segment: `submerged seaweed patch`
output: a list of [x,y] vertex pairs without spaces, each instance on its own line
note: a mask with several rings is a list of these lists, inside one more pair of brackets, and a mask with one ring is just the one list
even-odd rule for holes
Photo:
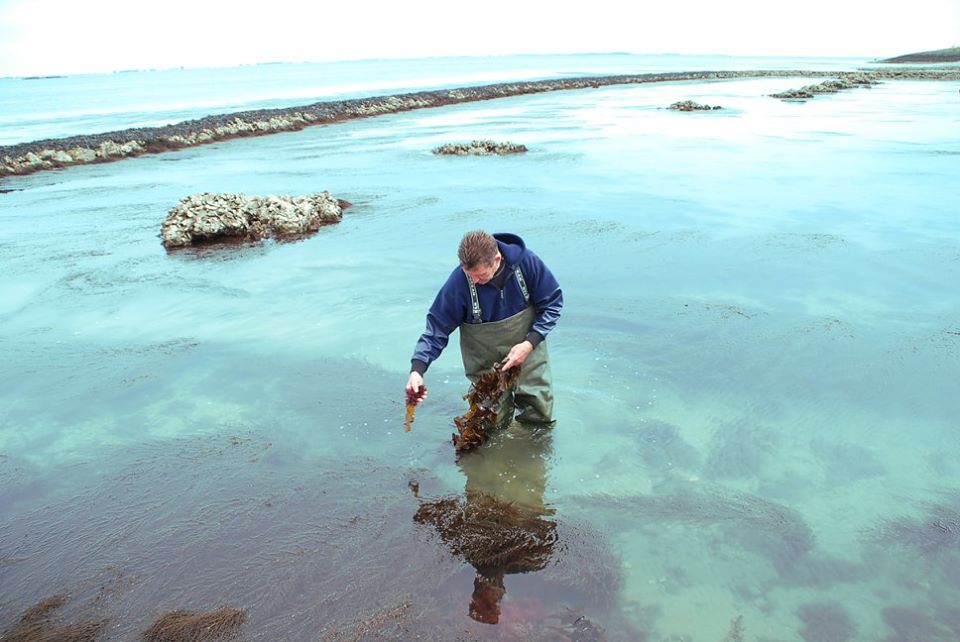
[[234,636],[245,619],[244,610],[228,607],[223,607],[211,612],[193,612],[181,610],[166,613],[157,618],[148,629],[143,632],[144,639],[148,642],[202,642],[227,639]]
[[876,538],[881,544],[893,544],[910,550],[928,559],[935,560],[947,554],[960,551],[960,495],[947,502],[930,506],[926,515],[918,519],[904,518],[888,521],[880,526]]
[[802,606],[798,611],[798,615],[803,622],[803,626],[799,633],[806,642],[846,642],[854,638],[856,634],[856,629],[847,611],[838,604],[828,603],[810,603]]
[[684,440],[681,436],[678,428],[672,424],[655,420],[642,420],[637,428],[638,446],[641,458],[649,468],[662,471],[676,467],[685,468],[692,468],[699,464],[700,456],[696,449]]
[[716,490],[685,491],[664,495],[635,495],[620,497],[591,496],[585,500],[594,508],[606,507],[612,515],[629,515],[632,522],[639,520],[650,523],[669,522],[688,524],[696,526],[731,525],[741,530],[756,534],[776,543],[778,557],[785,559],[796,559],[812,550],[816,539],[811,528],[799,513],[785,506],[754,495]]
[[526,507],[501,500],[487,493],[476,491],[469,493],[467,498],[447,497],[422,503],[414,518],[417,523],[432,525],[453,553],[477,568],[501,568],[508,573],[519,573],[540,570],[550,561],[557,540],[556,522],[544,519],[544,511],[535,511]]
[[745,421],[730,423],[719,428],[714,435],[704,470],[705,475],[714,479],[738,479],[757,477],[764,463],[777,444],[777,436],[771,428],[751,425]]
[[896,634],[884,638],[883,642],[935,642],[953,640],[952,636],[924,613],[916,609],[903,606],[892,606],[883,609],[882,614],[884,621]]
[[93,642],[98,639],[106,625],[106,621],[95,621],[76,624],[56,625],[51,621],[55,613],[66,604],[67,598],[62,595],[57,595],[42,600],[25,611],[15,626],[0,636],[0,640],[7,642]]

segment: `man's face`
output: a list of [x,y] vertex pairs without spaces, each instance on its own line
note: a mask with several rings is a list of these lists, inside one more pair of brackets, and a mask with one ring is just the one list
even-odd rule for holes
[[501,256],[498,251],[491,264],[487,265],[480,263],[472,269],[462,268],[465,273],[471,280],[475,284],[483,285],[489,282],[496,273],[499,268],[501,261]]

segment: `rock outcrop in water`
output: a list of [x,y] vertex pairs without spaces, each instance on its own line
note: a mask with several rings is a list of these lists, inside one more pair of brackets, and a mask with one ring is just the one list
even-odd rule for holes
[[803,100],[812,98],[816,95],[837,93],[842,90],[873,85],[879,83],[875,75],[866,73],[853,73],[849,74],[842,74],[839,78],[828,80],[816,85],[805,86],[798,89],[789,90],[771,95],[771,97],[789,100]]
[[469,143],[452,143],[443,145],[433,149],[433,153],[437,155],[473,155],[477,156],[496,155],[503,155],[527,152],[527,147],[521,144],[516,144],[507,142],[503,143],[498,143],[491,140],[474,140]]
[[321,226],[339,222],[344,208],[350,205],[345,201],[333,198],[328,191],[299,197],[280,196],[252,197],[241,194],[218,194],[204,193],[185,197],[171,210],[162,225],[161,236],[164,246],[171,249],[223,241],[257,241],[267,238],[296,239],[317,231]]
[[668,108],[672,110],[683,111],[702,111],[719,110],[723,108],[720,106],[712,106],[698,103],[691,100],[673,102]]

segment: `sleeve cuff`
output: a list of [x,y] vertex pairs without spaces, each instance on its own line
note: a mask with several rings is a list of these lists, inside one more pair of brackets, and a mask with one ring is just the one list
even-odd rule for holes
[[428,364],[418,359],[411,359],[411,372],[416,372],[422,376],[424,375],[428,367]]
[[539,333],[535,331],[531,331],[526,335],[526,340],[530,342],[535,349],[545,338]]

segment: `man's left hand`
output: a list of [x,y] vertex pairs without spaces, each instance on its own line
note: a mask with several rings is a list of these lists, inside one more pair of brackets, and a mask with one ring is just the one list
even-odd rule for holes
[[503,362],[502,370],[506,371],[513,367],[521,365],[529,356],[534,349],[534,347],[530,341],[525,340],[513,346]]

